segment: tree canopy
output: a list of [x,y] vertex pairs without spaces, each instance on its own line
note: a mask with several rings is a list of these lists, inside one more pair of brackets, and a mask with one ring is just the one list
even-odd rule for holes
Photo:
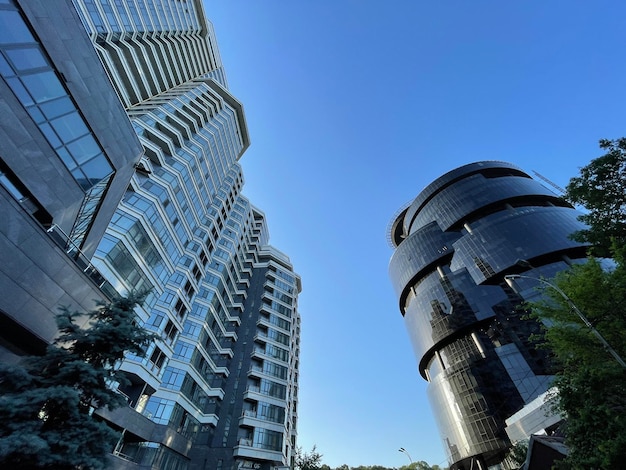
[[[296,448],[295,468],[298,470],[333,470],[332,468],[322,462],[323,455],[318,452],[315,445],[310,452],[304,452],[300,446]],[[389,467],[378,465],[360,465],[355,467],[351,467],[345,464],[338,466],[334,470],[446,470],[436,465],[430,466],[426,461],[415,461],[398,469],[394,467]]]
[[314,445],[310,452],[306,452],[300,447],[296,447],[295,464],[295,468],[299,470],[322,470],[322,459],[323,455],[318,452],[315,445]]
[[[100,407],[116,408],[125,404],[125,399],[112,388],[112,383],[125,381],[117,366],[127,351],[140,356],[154,336],[136,325],[134,307],[142,300],[142,296],[132,295],[127,298],[119,298],[88,313],[75,312],[63,307],[56,318],[60,334],[43,356],[26,357],[19,365],[0,365],[0,468],[31,469],[46,468],[58,470],[98,470],[106,467],[106,460],[118,437],[116,432],[92,415],[93,410]],[[77,319],[86,317],[88,327],[78,327]]]
[[593,255],[606,257],[610,256],[613,240],[620,246],[626,245],[626,137],[614,140],[600,140],[600,148],[608,152],[604,155],[593,160],[586,166],[581,168],[579,176],[572,178],[566,188],[566,199],[575,204],[581,205],[588,211],[579,218],[590,227],[573,235],[579,241],[590,242],[594,247]]
[[[592,243],[592,255],[613,258],[614,262],[609,268],[605,261],[590,257],[585,264],[578,264],[561,273],[552,281],[562,292],[547,287],[545,300],[531,304],[533,315],[549,327],[545,328],[545,345],[553,354],[557,372],[554,384],[558,391],[555,397],[556,409],[566,417],[565,439],[569,449],[569,457],[556,465],[560,469],[606,469],[621,468],[626,450],[626,370],[620,363],[626,356],[626,137],[614,140],[600,140],[600,147],[608,152],[580,169],[580,175],[571,179],[566,189],[566,197],[570,202],[584,206],[585,212],[580,218],[589,227],[573,235],[576,240]],[[619,357],[611,355],[600,339],[592,332],[594,328]],[[580,321],[573,305],[588,319],[591,327]]]
[[[570,454],[557,468],[576,469],[607,469],[620,468],[626,451],[626,370],[611,356],[591,330],[577,316],[563,295],[551,288],[547,288],[545,300],[532,304],[533,315],[550,325],[545,331],[545,344],[553,353],[557,371],[554,384],[558,390],[556,397],[556,409],[566,416],[566,440]],[[591,258],[584,264],[576,265],[569,270],[560,273],[553,281],[583,313],[595,328],[623,359],[626,354],[626,267],[623,248],[615,253],[616,266],[606,270],[598,260]]]

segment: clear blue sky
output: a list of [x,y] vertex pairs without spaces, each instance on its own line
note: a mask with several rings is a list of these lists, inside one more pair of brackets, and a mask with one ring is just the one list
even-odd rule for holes
[[616,1],[388,0],[205,0],[207,15],[214,24],[231,91],[244,103],[252,144],[242,160],[246,182],[244,192],[267,216],[272,244],[289,255],[304,284],[299,304],[303,320],[299,416],[299,444],[308,450],[316,443],[327,464],[404,466],[409,461],[397,448],[405,447],[414,459],[445,466],[445,456],[397,303],[386,271],[392,251],[386,241],[386,228],[395,212],[435,178],[462,164],[484,159],[509,161],[530,172],[534,169],[563,187],[590,159],[599,156],[598,139],[623,137],[626,82],[626,2]]

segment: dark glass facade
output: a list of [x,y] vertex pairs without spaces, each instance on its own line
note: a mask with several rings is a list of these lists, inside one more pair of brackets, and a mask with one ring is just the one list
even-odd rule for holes
[[536,323],[525,319],[518,304],[538,293],[532,280],[520,285],[517,294],[505,283],[504,275],[523,272],[530,277],[548,277],[585,257],[587,247],[570,239],[571,233],[583,227],[572,207],[515,166],[504,162],[477,162],[451,171],[427,186],[393,223],[390,236],[396,249],[390,263],[390,277],[399,298],[399,304],[419,365],[420,374],[429,382],[428,393],[452,469],[481,468],[501,463],[511,444],[505,430],[505,421],[549,388],[551,380],[545,354],[531,342],[531,335],[540,331]]
[[0,345],[0,362],[14,362],[22,355],[43,352],[46,344],[58,334],[54,316],[61,304],[73,310],[90,310],[113,293],[114,289],[91,263],[91,258],[131,180],[143,150],[90,41],[72,4],[67,0],[0,0],[0,217]]

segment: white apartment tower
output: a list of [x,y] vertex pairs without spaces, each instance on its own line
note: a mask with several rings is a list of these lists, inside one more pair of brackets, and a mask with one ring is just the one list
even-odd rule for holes
[[121,389],[136,414],[124,410],[101,414],[125,432],[114,452],[117,468],[157,468],[162,470],[259,468],[270,469],[291,465],[295,442],[300,319],[296,301],[302,285],[287,256],[267,244],[270,239],[263,214],[242,195],[243,177],[239,160],[250,143],[242,105],[228,90],[212,27],[207,21],[201,0],[73,0],[76,10],[145,152],[91,262],[120,293],[141,289],[151,290],[138,314],[142,325],[160,335],[144,358],[128,357],[121,367],[131,375],[133,385]]

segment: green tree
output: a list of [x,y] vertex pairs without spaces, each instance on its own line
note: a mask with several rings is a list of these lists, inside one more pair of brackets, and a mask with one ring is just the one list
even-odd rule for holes
[[323,455],[318,452],[314,444],[310,452],[304,452],[301,447],[296,447],[295,464],[295,468],[299,470],[321,470],[322,466],[322,459]]
[[[62,308],[56,319],[60,334],[43,356],[26,358],[16,366],[0,365],[0,467],[15,469],[96,470],[106,468],[106,459],[118,437],[117,433],[93,415],[93,410],[102,407],[115,408],[125,404],[124,398],[113,390],[112,384],[125,381],[117,367],[126,352],[143,356],[145,348],[154,337],[135,323],[134,307],[143,300],[143,296],[131,295],[100,306],[94,310],[85,314]],[[76,322],[87,319],[86,328],[81,328]]]
[[613,240],[620,246],[626,245],[626,137],[614,140],[600,140],[600,148],[607,151],[606,154],[593,160],[586,166],[580,169],[580,176],[572,178],[566,188],[566,197],[570,202],[584,206],[589,211],[580,217],[590,228],[577,232],[574,236],[575,240],[593,243],[595,256],[610,257]]
[[437,465],[432,465],[434,466],[429,465],[426,461],[415,461],[408,465],[400,467],[400,470],[443,470]]
[[516,442],[511,448],[506,458],[517,466],[516,468],[520,467],[526,460],[528,450],[529,442],[528,440],[521,440],[523,441]]
[[[547,288],[545,300],[531,304],[532,314],[550,326],[545,329],[545,344],[552,351],[557,368],[555,383],[559,393],[556,397],[556,409],[567,417],[566,438],[570,454],[557,468],[578,469],[612,469],[621,467],[626,450],[626,371],[604,348],[588,327],[581,322],[564,297],[552,288]],[[583,313],[621,357],[626,357],[626,266],[624,256],[626,250],[622,248],[615,252],[616,267],[606,270],[597,259],[591,258],[584,264],[574,266],[569,270],[560,273],[553,281]]]

